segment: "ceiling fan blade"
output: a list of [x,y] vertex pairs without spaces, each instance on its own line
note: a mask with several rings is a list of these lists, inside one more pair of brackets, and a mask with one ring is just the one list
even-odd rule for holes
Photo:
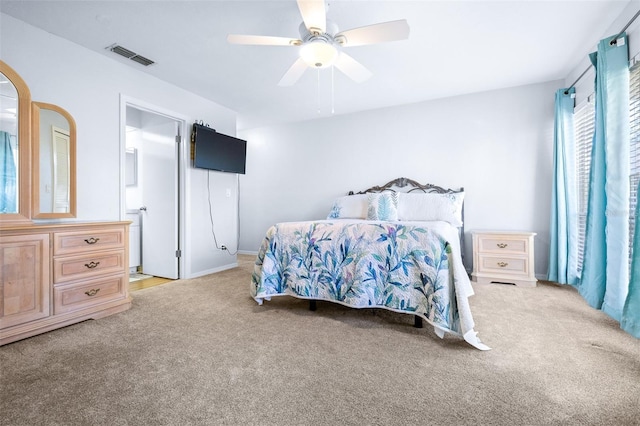
[[356,46],[408,39],[410,30],[407,20],[398,20],[396,21],[390,21],[352,29],[338,33],[335,37],[338,42],[344,46]]
[[296,83],[303,74],[308,67],[306,63],[300,58],[299,58],[289,69],[282,78],[278,84],[278,86],[290,86]]
[[306,27],[312,33],[311,29],[317,29],[320,33],[324,33],[326,30],[326,13],[324,0],[296,0],[302,17]]
[[227,41],[232,44],[251,45],[276,45],[285,46],[294,45],[298,45],[303,42],[300,40],[283,37],[268,36],[250,35],[237,35],[231,34],[227,36]]
[[359,83],[363,82],[371,77],[372,73],[366,68],[361,64],[350,56],[344,53],[345,52],[341,52],[337,60],[333,65],[350,78],[356,82]]

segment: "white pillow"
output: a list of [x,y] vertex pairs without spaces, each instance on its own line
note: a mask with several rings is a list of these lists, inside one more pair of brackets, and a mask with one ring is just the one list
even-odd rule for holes
[[395,192],[384,192],[380,193],[372,193],[368,194],[368,199],[367,220],[396,221],[398,220],[398,194]]
[[462,226],[462,208],[464,197],[464,192],[439,194],[440,193],[417,193],[400,193],[398,203],[398,219],[404,221],[447,221],[452,225],[458,227]]
[[344,196],[336,199],[330,212],[326,219],[350,218],[363,219],[367,218],[367,213],[368,201],[367,194],[356,194],[354,195]]

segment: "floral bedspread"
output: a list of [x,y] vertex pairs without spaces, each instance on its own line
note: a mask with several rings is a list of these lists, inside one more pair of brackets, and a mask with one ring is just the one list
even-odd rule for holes
[[445,331],[463,336],[466,341],[480,349],[490,349],[477,338],[468,300],[473,291],[461,260],[457,229],[445,222],[387,222],[356,220],[324,220],[309,222],[292,222],[276,224],[267,231],[256,260],[252,276],[251,295],[259,303],[273,296],[288,295],[300,298],[331,301],[357,308],[376,307],[420,316],[433,325],[438,335],[442,337]]

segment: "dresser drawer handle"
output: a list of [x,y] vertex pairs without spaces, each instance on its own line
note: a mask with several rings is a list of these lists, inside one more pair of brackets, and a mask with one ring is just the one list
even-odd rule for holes
[[508,266],[508,263],[506,262],[499,262],[496,264],[500,267],[504,267]]
[[96,289],[92,289],[88,291],[85,292],[86,295],[90,297],[94,296],[101,290],[98,288]]
[[101,262],[97,262],[91,261],[90,263],[86,264],[84,264],[84,266],[90,269],[96,268],[100,263]]
[[505,248],[509,245],[506,243],[497,243],[497,247],[501,248]]
[[98,242],[99,240],[99,238],[96,238],[92,237],[84,240],[87,244],[94,244]]

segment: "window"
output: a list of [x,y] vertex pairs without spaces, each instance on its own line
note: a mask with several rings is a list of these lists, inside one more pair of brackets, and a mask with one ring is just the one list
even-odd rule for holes
[[[595,116],[595,107],[592,94],[587,101],[575,108],[574,113],[576,156],[578,207],[579,220],[578,225],[578,273],[582,271],[589,186],[589,179],[591,156],[591,149],[594,130]],[[631,67],[630,72],[629,104],[630,118],[630,177],[629,222],[629,269],[631,264],[635,223],[634,219],[637,202],[637,193],[640,182],[640,61]]]
[[629,95],[630,103],[629,107],[630,117],[630,191],[629,214],[629,267],[632,259],[633,238],[635,230],[635,223],[634,221],[637,202],[637,195],[638,185],[640,181],[640,62],[631,67],[630,72],[630,86]]
[[589,179],[591,159],[591,150],[595,126],[595,109],[593,95],[590,95],[587,100],[574,109],[574,117],[576,153],[576,162],[578,205],[578,275],[581,271],[583,262],[584,247],[589,189]]

